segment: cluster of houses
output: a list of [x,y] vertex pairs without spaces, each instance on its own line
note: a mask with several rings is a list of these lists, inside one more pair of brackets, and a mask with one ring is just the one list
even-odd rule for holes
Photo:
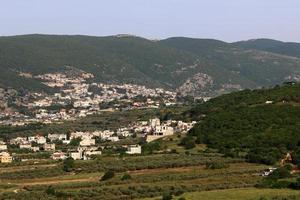
[[[35,116],[24,115],[15,110],[14,111],[7,109],[3,110],[0,106],[0,125],[23,125],[35,122],[49,123],[58,122],[65,120],[73,120],[77,118],[95,114],[108,109],[106,105],[110,102],[116,102],[108,105],[111,110],[126,109],[149,108],[157,108],[162,105],[174,105],[176,102],[177,93],[160,88],[151,89],[141,85],[127,84],[116,84],[90,83],[86,80],[93,78],[93,74],[72,68],[73,69],[60,72],[33,76],[27,73],[20,73],[20,76],[39,80],[44,84],[50,87],[56,88],[59,92],[52,94],[33,92],[27,92],[19,93],[14,90],[9,90],[10,93],[0,88],[0,103],[7,106],[8,97],[15,100],[14,104],[27,108]],[[64,109],[53,109],[53,107],[60,107]],[[143,101],[137,97],[144,97]]]
[[196,123],[196,121],[188,122],[179,121],[173,120],[168,120],[163,122],[158,118],[154,118],[147,121],[141,121],[129,126],[129,130],[133,130],[136,133],[142,133],[146,140],[146,142],[151,142],[155,140],[159,139],[163,137],[172,135],[177,132],[184,133],[185,133],[191,129]]
[[[162,122],[159,118],[154,118],[147,121],[139,121],[124,127],[120,128],[115,131],[110,130],[82,131],[76,131],[69,134],[48,134],[47,136],[39,135],[24,137],[18,137],[10,139],[7,143],[16,147],[14,148],[29,150],[33,152],[44,151],[52,153],[51,158],[55,160],[71,157],[75,160],[87,160],[96,155],[101,155],[104,147],[96,143],[97,138],[102,141],[107,141],[116,142],[123,138],[130,137],[134,135],[144,138],[146,142],[151,142],[160,138],[172,135],[176,132],[186,132],[194,126],[196,122],[194,121],[189,123],[181,121],[170,120]],[[0,158],[1,162],[10,162],[12,161],[11,157],[7,151],[7,144],[0,140],[0,149],[1,153]],[[127,149],[126,154],[141,154],[142,150],[140,145],[124,145]],[[56,148],[56,144],[68,146],[66,153]],[[72,145],[69,145],[73,139],[74,142],[78,138],[78,144],[76,148]]]

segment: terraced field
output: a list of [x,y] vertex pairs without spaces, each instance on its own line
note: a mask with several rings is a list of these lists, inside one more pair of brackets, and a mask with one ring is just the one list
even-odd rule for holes
[[[22,166],[23,170],[5,172],[5,169],[0,167],[1,184],[0,185],[0,199],[105,199],[135,199],[162,196],[165,192],[169,192],[175,195],[182,195],[183,193],[190,192],[234,188],[253,187],[261,178],[258,174],[268,166],[247,163],[237,159],[227,159],[218,154],[206,153],[188,155],[184,154],[160,154],[148,156],[133,156],[121,158],[117,157],[102,157],[95,160],[87,161],[79,161],[75,163],[75,170],[69,173],[61,171],[61,163],[54,164],[47,166],[42,165],[32,169],[28,166]],[[205,167],[205,162],[223,162],[228,164],[227,168],[211,170]],[[100,181],[100,178],[107,169],[112,169],[116,172],[114,177],[105,181]],[[130,178],[123,180],[124,174],[128,174]]]

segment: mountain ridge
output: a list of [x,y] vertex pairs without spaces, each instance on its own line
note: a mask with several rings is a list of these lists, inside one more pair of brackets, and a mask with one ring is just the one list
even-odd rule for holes
[[232,91],[248,88],[254,88],[278,84],[289,79],[297,79],[300,74],[300,59],[281,56],[281,54],[242,47],[237,44],[224,42],[219,40],[176,37],[153,41],[145,38],[130,35],[114,36],[59,35],[29,34],[31,35],[5,36],[0,38],[0,87],[6,87],[23,88],[37,91],[44,90],[48,92],[49,88],[36,80],[20,77],[16,72],[23,72],[37,74],[56,72],[67,66],[72,66],[96,75],[93,81],[100,82],[111,82],[140,84],[152,87],[162,87],[178,91],[187,95],[202,96],[215,96]]

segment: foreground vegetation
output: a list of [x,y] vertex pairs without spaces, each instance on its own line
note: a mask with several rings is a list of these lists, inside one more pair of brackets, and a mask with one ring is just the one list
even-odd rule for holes
[[[262,179],[257,175],[265,166],[243,163],[232,163],[227,168],[219,169],[208,169],[202,165],[198,166],[151,169],[145,169],[114,173],[114,175],[104,179],[102,173],[89,173],[67,174],[49,178],[45,176],[41,178],[8,180],[2,179],[1,194],[1,199],[39,199],[43,197],[45,199],[65,198],[78,199],[131,199],[149,197],[161,196],[165,193],[171,193],[177,196],[187,192],[198,191],[233,188],[250,187],[254,185]],[[124,178],[125,174],[127,178]]]
[[[300,191],[291,190],[285,189],[264,189],[248,188],[244,189],[233,189],[217,190],[211,191],[193,192],[184,194],[173,198],[175,200],[185,199],[188,200],[295,200],[300,198]],[[160,199],[162,198],[151,198],[153,200]],[[146,200],[151,200],[149,199],[143,199]]]

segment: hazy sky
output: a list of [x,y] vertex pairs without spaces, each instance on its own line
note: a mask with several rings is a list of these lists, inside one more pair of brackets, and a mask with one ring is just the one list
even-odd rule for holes
[[213,38],[228,41],[244,40],[254,38],[272,38],[287,41],[295,41],[300,42],[300,0],[0,0],[0,35],[14,35],[34,33],[55,34],[80,34],[102,36],[123,33],[129,33],[153,39],[165,38],[172,36],[182,36],[202,38]]

